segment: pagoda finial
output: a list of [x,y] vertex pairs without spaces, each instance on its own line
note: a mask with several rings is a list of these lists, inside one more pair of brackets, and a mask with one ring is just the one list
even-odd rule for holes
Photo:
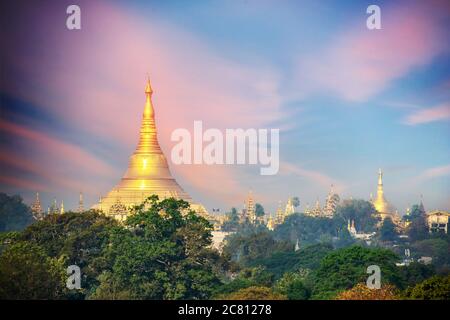
[[382,185],[383,184],[382,182],[382,178],[383,174],[381,168],[379,168],[378,181],[378,185]]
[[[147,120],[154,120],[154,111],[151,99],[153,91],[151,86],[149,76],[147,79],[147,84],[145,88],[146,100],[145,106],[144,109],[143,119],[144,121],[142,125],[144,126],[145,124],[144,122]],[[141,135],[144,134],[144,139],[146,134],[142,132],[142,129],[146,129],[143,127],[141,127]],[[156,132],[156,129],[152,130]],[[148,133],[147,136],[149,137]]]
[[80,213],[84,212],[84,205],[83,194],[81,191],[79,194],[79,199],[78,212]]
[[420,202],[419,207],[422,212],[425,212],[425,210],[423,202],[423,194],[420,194]]
[[150,81],[150,78],[148,74],[147,75],[147,82],[146,86],[145,91],[146,94],[150,94],[150,96],[153,92]]

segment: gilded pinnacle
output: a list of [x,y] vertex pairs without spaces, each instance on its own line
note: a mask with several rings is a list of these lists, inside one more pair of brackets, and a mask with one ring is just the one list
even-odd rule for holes
[[145,87],[145,92],[146,94],[150,94],[150,96],[153,92],[150,82],[150,80],[148,76],[147,82],[146,89]]

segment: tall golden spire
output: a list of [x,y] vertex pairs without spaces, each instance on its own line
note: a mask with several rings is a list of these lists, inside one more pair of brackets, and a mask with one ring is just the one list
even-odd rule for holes
[[153,90],[150,83],[150,79],[147,79],[147,84],[145,90],[146,100],[141,124],[140,133],[140,137],[138,145],[136,149],[135,154],[144,153],[162,153],[157,139],[157,133],[155,121],[155,115],[154,108],[152,102],[152,96]]
[[144,110],[144,118],[154,118],[154,111],[152,103],[151,98],[153,91],[153,90],[150,83],[150,79],[148,77],[147,82],[145,89],[146,98],[146,102]]
[[153,92],[150,81],[150,77],[148,75],[147,78],[147,82],[146,86],[145,91],[146,94],[150,94],[150,96]]
[[383,183],[382,178],[383,180],[383,173],[381,169],[379,169],[378,176],[377,195],[375,200],[373,203],[376,210],[380,213],[389,213],[393,210],[387,201],[384,196]]
[[383,184],[382,182],[382,178],[383,174],[381,168],[379,168],[378,179],[378,186],[381,186],[381,188]]
[[139,135],[139,140],[136,149],[130,158],[128,168],[118,185],[109,192],[95,208],[100,209],[106,213],[120,219],[124,219],[129,213],[128,208],[141,203],[143,199],[153,195],[158,195],[160,199],[171,197],[185,200],[191,203],[194,210],[203,214],[207,214],[206,210],[203,206],[193,203],[190,197],[178,184],[171,174],[166,158],[163,153],[158,142],[156,125],[155,120],[155,113],[152,101],[153,90],[148,78],[144,91],[146,98],[141,123]]
[[380,199],[384,198],[383,184],[382,180],[383,174],[381,168],[379,170],[378,177],[377,194],[377,198]]

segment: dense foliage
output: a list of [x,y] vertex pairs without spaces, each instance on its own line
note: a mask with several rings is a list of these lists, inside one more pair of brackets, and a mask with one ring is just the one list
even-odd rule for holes
[[380,239],[386,241],[393,241],[397,238],[398,234],[396,230],[395,224],[392,222],[391,218],[386,218],[383,222],[381,227],[380,230]]
[[221,299],[232,300],[285,300],[286,297],[279,293],[274,293],[271,289],[266,287],[261,287],[253,286],[247,288],[241,289],[228,295],[222,296]]
[[62,297],[66,289],[63,284],[64,272],[62,261],[47,256],[42,248],[37,245],[26,242],[16,242],[2,251],[0,258],[0,299],[56,299]]
[[[181,200],[169,199],[158,201],[157,197],[152,197],[136,209],[123,225],[94,211],[79,213],[70,212],[60,215],[49,215],[43,220],[33,224],[20,233],[11,233],[1,236],[2,244],[0,259],[0,293],[4,298],[23,299],[57,298],[68,299],[208,299],[215,287],[220,283],[219,276],[226,268],[226,264],[218,252],[210,247],[212,226],[208,221],[189,210],[189,204]],[[70,265],[76,265],[81,268],[82,280],[82,290],[66,290],[65,282],[67,278],[66,269]]]
[[342,292],[337,295],[336,299],[339,300],[398,300],[399,298],[398,293],[398,289],[394,286],[388,284],[383,286],[379,289],[369,289],[365,283],[360,283],[351,289]]
[[[104,254],[111,262],[109,270],[105,271],[101,280],[101,286],[97,288],[93,295],[94,298],[109,298],[108,293],[112,291],[116,292],[129,293],[131,298],[148,299],[205,299],[209,297],[213,289],[219,282],[217,274],[220,257],[216,251],[210,248],[212,227],[208,221],[189,210],[189,204],[181,200],[168,199],[160,201],[156,197],[152,197],[145,203],[136,209],[136,213],[127,219],[125,223],[125,228],[115,228],[111,234],[111,241]],[[113,288],[108,287],[109,283],[113,283]],[[145,209],[148,203],[150,209]]]
[[4,193],[0,193],[0,232],[5,232],[10,231],[21,230],[28,225],[33,222],[33,217],[31,213],[31,209],[23,203],[22,199],[19,195],[9,196]]
[[256,266],[260,265],[265,267],[267,271],[272,272],[277,279],[287,272],[294,272],[300,270],[314,270],[318,268],[322,259],[330,252],[333,250],[333,246],[328,243],[311,245],[301,248],[297,251],[289,250],[291,251],[273,251],[269,257],[256,259],[251,262],[251,265]]
[[406,297],[412,299],[435,300],[450,300],[450,276],[449,275],[445,276],[435,276],[422,282],[411,288],[406,291]]
[[[299,213],[292,214],[272,231],[260,222],[254,224],[242,220],[234,207],[228,214],[222,230],[233,232],[227,237],[221,253],[212,247],[212,224],[192,211],[186,201],[172,199],[159,200],[155,195],[136,208],[126,221],[120,223],[96,211],[50,215],[39,221],[20,220],[30,213],[19,197],[3,196],[0,208],[6,208],[0,215],[0,225],[10,232],[0,233],[0,299],[236,299],[240,300],[279,299],[301,300],[312,299],[369,300],[390,299],[450,299],[450,274],[449,236],[445,234],[430,234],[424,225],[424,213],[421,206],[414,206],[411,214],[405,218],[409,221],[408,238],[400,238],[396,227],[389,218],[379,225],[371,203],[361,200],[346,200],[339,206],[334,218],[315,218]],[[365,284],[368,276],[367,267],[371,265],[378,265],[381,271],[381,289],[369,289]],[[72,264],[81,269],[81,289],[68,289],[65,284],[68,278],[67,269]],[[353,239],[346,228],[349,221],[355,221],[358,232],[376,232],[371,243]],[[423,256],[431,257],[431,263],[426,264],[417,262]],[[411,260],[404,260],[404,249],[411,249]],[[17,211],[21,218],[11,222],[10,213]],[[257,210],[264,215],[262,206]]]
[[372,249],[359,246],[353,246],[351,247],[337,250],[330,253],[323,258],[318,269],[314,272],[313,277],[315,284],[313,292],[313,297],[318,299],[331,298],[340,291],[350,289],[358,283],[363,282],[367,279],[367,268],[371,265],[378,265],[382,271],[382,282],[387,283],[401,285],[401,280],[395,263],[399,257],[391,251],[386,249]]

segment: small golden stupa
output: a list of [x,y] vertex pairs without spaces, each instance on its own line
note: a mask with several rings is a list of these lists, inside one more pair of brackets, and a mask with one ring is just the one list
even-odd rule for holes
[[399,218],[394,207],[387,201],[384,195],[383,184],[383,173],[381,169],[379,169],[378,177],[377,194],[376,198],[372,202],[374,206],[378,213],[379,217],[383,220],[388,217],[392,219],[394,223],[397,222],[398,218]]
[[102,210],[106,214],[122,221],[130,214],[130,208],[143,202],[143,200],[152,195],[158,195],[160,200],[171,197],[184,200],[191,204],[191,208],[201,215],[208,215],[206,209],[200,204],[194,203],[190,196],[185,192],[171,175],[166,158],[163,153],[158,142],[155,120],[155,114],[152,102],[152,95],[153,91],[149,79],[145,89],[146,100],[141,124],[139,141],[135,151],[130,158],[128,168],[121,180],[104,198],[101,198],[99,203],[92,208]]

